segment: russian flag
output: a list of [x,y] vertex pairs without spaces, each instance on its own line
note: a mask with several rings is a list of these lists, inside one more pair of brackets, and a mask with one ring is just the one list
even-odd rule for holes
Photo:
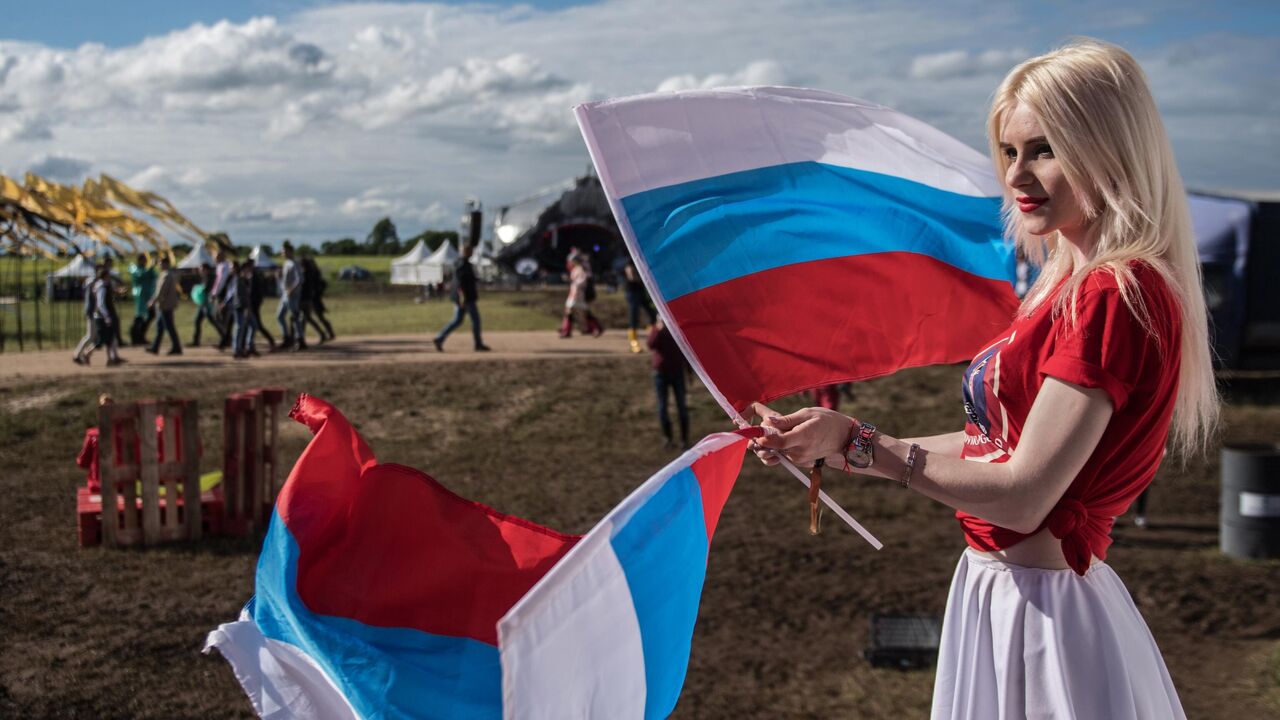
[[1011,320],[1017,306],[1013,247],[1002,238],[1000,189],[987,157],[928,125],[888,108],[825,92],[793,88],[747,87],[643,95],[580,105],[574,109],[595,166],[638,269],[691,363],[731,417],[751,405],[819,386],[871,378],[914,366],[967,360]]
[[238,619],[210,632],[205,650],[217,649],[229,662],[258,713],[267,718],[662,718],[674,709],[683,684],[711,540],[720,513],[740,470],[748,433],[713,434],[644,483],[584,536],[566,535],[457,496],[419,470],[379,462],[342,413],[325,402],[303,394],[290,415],[315,433],[280,493],[258,564],[255,595]]

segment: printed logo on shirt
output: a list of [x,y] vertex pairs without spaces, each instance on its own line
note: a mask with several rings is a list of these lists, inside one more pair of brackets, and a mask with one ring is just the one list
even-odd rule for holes
[[1007,460],[1011,449],[1007,432],[1007,413],[999,397],[1000,371],[1000,351],[1014,339],[1015,333],[996,341],[978,354],[963,375],[963,388],[964,406],[967,418],[965,443],[962,456],[968,459],[990,462],[1002,462]]

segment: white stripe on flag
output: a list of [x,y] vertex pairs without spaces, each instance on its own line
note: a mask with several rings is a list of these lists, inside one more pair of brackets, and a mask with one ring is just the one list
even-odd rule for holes
[[500,654],[503,678],[503,713],[506,720],[577,718],[643,718],[646,699],[645,663],[640,630],[626,577],[610,544],[611,530],[604,522],[582,539],[555,567],[557,581],[527,595],[499,622]]
[[514,605],[498,623],[499,645],[503,676],[503,704],[505,720],[536,718],[595,717],[621,718],[643,717],[647,694],[643,645],[629,585],[611,543],[618,530],[675,474],[691,466],[699,458],[744,440],[734,433],[718,433],[706,437],[655,474],[620,503],[584,537]]
[[574,110],[587,141],[602,156],[592,158],[608,193],[617,198],[693,180],[766,167],[809,161],[890,175],[964,195],[993,198],[1002,194],[987,156],[922,122],[883,106],[823,91],[780,87],[740,87],[640,95],[584,104]]
[[318,665],[300,649],[292,645],[263,636],[253,620],[243,612],[239,621],[223,624],[209,633],[203,650],[206,654],[215,648],[231,664],[234,673],[258,714],[266,720],[282,720],[298,718],[321,720],[356,720],[358,716],[347,700]]

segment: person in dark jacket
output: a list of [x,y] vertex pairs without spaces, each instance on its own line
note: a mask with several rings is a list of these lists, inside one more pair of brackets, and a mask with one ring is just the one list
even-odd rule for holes
[[97,280],[91,287],[94,294],[94,307],[96,330],[96,338],[93,349],[106,345],[108,358],[107,366],[116,366],[126,361],[118,355],[119,341],[119,318],[114,301],[114,289],[111,277],[111,260],[107,256],[98,270]]
[[261,309],[266,297],[268,284],[272,282],[264,273],[255,271],[250,286],[250,303],[254,327],[255,335],[260,333],[268,342],[270,351],[276,351],[276,341],[263,322],[261,316]]
[[470,260],[474,248],[468,244],[463,246],[461,254],[454,271],[454,284],[452,298],[455,305],[455,315],[449,323],[445,325],[433,341],[437,351],[443,351],[443,345],[448,335],[462,324],[464,313],[470,317],[475,351],[484,352],[491,349],[482,342],[481,325],[477,302],[477,281]]
[[192,288],[191,298],[196,307],[193,340],[188,344],[192,347],[200,347],[203,323],[207,320],[217,333],[220,339],[225,339],[227,331],[218,316],[214,294],[215,280],[214,267],[208,264],[203,264],[200,269],[200,281]]
[[689,449],[689,417],[687,405],[686,376],[687,363],[681,349],[660,317],[651,327],[646,343],[650,349],[660,425],[665,439],[664,446],[671,449],[674,445],[671,420],[668,411],[668,388],[674,396],[677,410],[682,449]]
[[225,307],[231,311],[235,320],[235,327],[233,343],[233,351],[235,359],[244,359],[257,354],[254,345],[255,324],[252,312],[252,288],[255,263],[250,259],[234,265],[233,273],[224,284],[222,299]]
[[331,325],[325,316],[325,308],[322,296],[327,286],[320,268],[310,253],[304,250],[301,259],[303,279],[300,308],[304,325],[308,324],[315,328],[320,338],[319,343],[331,341],[336,336]]
[[174,314],[179,303],[180,297],[177,277],[171,268],[171,260],[166,256],[162,256],[159,261],[160,273],[152,296],[147,303],[149,311],[158,316],[156,333],[153,341],[146,351],[152,354],[157,354],[162,341],[162,336],[167,332],[170,339],[170,349],[167,355],[182,355],[181,345],[174,322]]

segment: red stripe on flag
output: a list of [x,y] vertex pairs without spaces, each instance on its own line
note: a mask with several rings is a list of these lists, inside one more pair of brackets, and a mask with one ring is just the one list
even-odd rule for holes
[[351,619],[372,626],[410,628],[438,635],[470,638],[497,646],[497,622],[581,537],[563,534],[458,496],[421,471],[393,464],[377,464],[367,446],[342,414],[326,402],[303,395],[291,416],[309,426],[316,435],[294,468],[278,502],[278,512],[299,546],[297,592],[307,608],[316,613]]
[[[699,484],[709,547],[722,510],[733,488],[740,471],[745,451],[746,439],[740,441],[704,456],[693,463],[691,468]],[[751,435],[758,436],[758,432]]]
[[1019,303],[1008,282],[979,277],[927,256],[915,253],[891,252],[798,263],[737,278],[669,301],[670,311],[705,371],[733,407],[742,412],[754,401],[764,402],[818,386],[879,377],[905,368],[967,360],[1010,323]]

